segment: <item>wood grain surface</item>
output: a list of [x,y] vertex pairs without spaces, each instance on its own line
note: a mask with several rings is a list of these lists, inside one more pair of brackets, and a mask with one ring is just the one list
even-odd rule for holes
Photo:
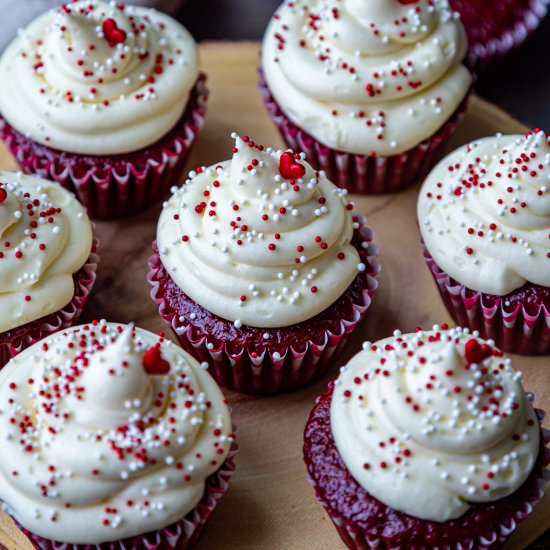
[[[380,286],[366,320],[357,330],[353,340],[325,378],[306,389],[276,397],[253,398],[226,391],[238,429],[237,471],[202,540],[198,549],[337,549],[344,547],[306,480],[306,471],[302,461],[302,432],[315,398],[337,372],[338,367],[358,351],[363,340],[376,340],[388,336],[397,328],[405,332],[411,331],[417,326],[430,327],[433,323],[452,322],[439,298],[435,285],[422,260],[415,214],[417,187],[399,194],[374,197],[354,197],[357,210],[367,216],[381,250]],[[205,127],[197,142],[189,167],[212,164],[230,157],[231,131],[241,132],[266,145],[283,146],[281,141],[265,112],[256,85],[257,43],[205,43],[201,48],[203,66],[208,74],[211,97]],[[166,328],[149,297],[146,263],[161,206],[157,205],[143,214],[125,221],[97,223],[101,243],[98,281],[83,316],[83,321],[100,318],[121,322],[135,321],[139,326],[154,331]],[[475,97],[449,148],[455,147],[469,140],[500,131],[510,133],[525,131],[524,126],[493,106]],[[550,409],[550,367],[548,358],[529,358],[514,356],[515,367],[523,371],[526,388],[537,393],[537,405]],[[506,548],[512,550],[525,548],[550,526],[550,498],[547,494],[537,509],[513,536]],[[4,515],[0,520],[0,542],[10,550],[31,550],[30,546]],[[4,168],[14,167],[5,151],[0,150],[0,165]]]

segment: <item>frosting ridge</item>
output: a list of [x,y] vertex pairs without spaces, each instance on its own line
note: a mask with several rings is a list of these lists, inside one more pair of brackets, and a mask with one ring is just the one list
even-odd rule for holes
[[14,128],[42,144],[69,152],[97,155],[109,155],[138,150],[155,142],[171,130],[183,113],[190,91],[198,76],[198,56],[195,43],[184,27],[168,16],[154,10],[105,2],[101,0],[83,0],[45,13],[30,24],[7,49],[0,60],[0,76],[12,83],[0,89],[0,111]]
[[[0,424],[6,451],[0,458],[0,497],[9,512],[27,529],[50,540],[80,544],[93,544],[122,539],[160,529],[182,518],[197,505],[204,492],[206,478],[219,469],[227,456],[233,437],[229,412],[220,390],[204,368],[175,345],[149,332],[102,321],[73,328],[49,337],[18,355],[0,373]],[[149,371],[145,356],[155,347],[169,367],[165,375]]]
[[535,411],[521,384],[521,374],[513,369],[512,362],[489,342],[483,342],[466,330],[435,327],[433,331],[402,335],[397,330],[394,336],[373,344],[368,343],[343,369],[335,384],[331,408],[331,425],[337,448],[351,474],[369,493],[392,508],[422,519],[443,522],[457,518],[464,514],[472,503],[492,502],[515,492],[529,476],[539,453],[540,429]]
[[81,269],[90,255],[92,244],[92,230],[90,221],[84,209],[73,195],[56,184],[37,177],[8,172],[0,172],[0,308],[3,313],[0,317],[0,332],[4,332],[40,318],[61,309],[70,302],[74,294],[73,274]]
[[290,119],[328,147],[357,154],[394,155],[411,148],[432,135],[448,120],[466,95],[471,81],[469,73],[461,63],[467,51],[467,39],[461,23],[450,9],[447,0],[421,0],[409,6],[396,0],[297,0],[284,2],[272,19],[264,36],[262,52],[262,67],[271,93]]
[[273,150],[256,144],[246,136],[242,139],[234,134],[235,142],[232,159],[208,168],[203,167],[194,172],[183,186],[174,190],[173,196],[165,205],[158,224],[157,239],[161,260],[171,277],[184,292],[203,307],[225,319],[258,327],[285,327],[313,317],[335,302],[345,291],[360,270],[365,267],[351,241],[355,225],[346,200],[346,192],[337,188],[321,173],[316,173],[301,155]]
[[474,290],[502,297],[529,282],[550,288],[550,140],[543,131],[535,131],[523,136],[497,136],[478,140],[453,152],[437,165],[424,182],[418,201],[418,218],[423,239],[435,262],[454,279]]

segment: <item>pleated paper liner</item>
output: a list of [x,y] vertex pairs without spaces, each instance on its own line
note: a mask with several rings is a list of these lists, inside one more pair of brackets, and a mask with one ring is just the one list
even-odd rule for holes
[[205,74],[201,74],[190,94],[189,102],[182,116],[176,125],[167,135],[148,147],[132,153],[104,156],[81,155],[59,151],[37,143],[26,137],[10,126],[6,120],[0,117],[0,137],[23,171],[28,174],[35,174],[58,183],[75,194],[79,200],[87,209],[90,216],[95,219],[113,219],[126,217],[146,209],[167,195],[171,186],[178,183],[196,137],[203,126],[208,96]]
[[391,193],[403,190],[422,180],[441,157],[446,144],[466,112],[469,98],[469,92],[451,117],[435,134],[408,151],[392,156],[361,155],[342,152],[328,148],[295,124],[288,118],[271,94],[261,69],[259,69],[259,84],[266,108],[288,147],[306,153],[306,159],[316,170],[324,170],[329,180],[339,187],[347,188],[351,193],[364,194],[372,194]]
[[491,302],[487,304],[483,294],[472,290],[454,280],[438,266],[422,242],[424,258],[437,284],[438,289],[447,309],[458,326],[466,327],[473,331],[478,330],[481,338],[494,340],[496,346],[507,352],[531,355],[544,355],[550,353],[550,311],[542,305],[537,311],[530,311],[520,303],[507,307],[504,300],[498,297],[492,297]]
[[73,277],[75,288],[74,296],[68,304],[58,311],[36,320],[6,332],[0,334],[0,369],[10,360],[24,349],[29,347],[40,340],[54,333],[72,326],[77,322],[92,289],[96,278],[96,271],[99,258],[96,252],[98,245],[98,240],[94,237],[91,253],[86,263]]
[[[270,337],[260,344],[263,350],[260,354],[246,348],[234,349],[231,340],[205,334],[188,319],[181,316],[179,312],[174,310],[165,298],[165,284],[175,285],[163,268],[155,243],[154,253],[149,260],[150,273],[147,278],[152,286],[151,296],[163,318],[169,323],[182,347],[200,361],[209,363],[209,371],[219,384],[233,390],[255,395],[280,393],[305,386],[323,374],[334,364],[334,360],[343,348],[351,335],[365,315],[378,284],[376,277],[380,270],[377,260],[378,248],[372,244],[372,231],[364,225],[364,218],[356,233],[362,244],[358,249],[362,255],[361,260],[366,266],[366,270],[359,275],[363,277],[360,299],[352,304],[350,316],[340,320],[338,331],[314,329],[319,337],[311,339],[305,334],[297,334],[292,345],[283,347],[272,342]],[[184,293],[177,289],[183,299],[190,300]],[[270,328],[264,331],[270,335]]]
[[[497,70],[504,68],[504,62],[509,59],[532,33],[536,30],[547,13],[550,0],[516,0],[490,3],[486,0],[450,0],[451,6],[460,13],[468,35],[470,44],[466,62],[469,69],[483,81],[485,76],[492,74]],[[490,24],[500,24],[501,28],[487,36],[479,36],[487,33],[486,29],[487,23],[485,15],[479,12],[479,7],[483,8],[487,4],[492,5],[491,11],[494,17],[500,3],[502,10],[505,10],[508,19],[513,9],[515,18],[514,22],[494,20]]]
[[36,549],[43,550],[187,550],[193,547],[203,532],[220,500],[227,491],[229,481],[235,470],[235,457],[238,449],[238,445],[234,442],[226,459],[221,468],[207,479],[204,494],[198,505],[181,520],[159,530],[145,534],[116,541],[97,544],[75,544],[55,542],[38,536],[28,531],[16,522],[17,525],[26,536]]
[[[456,539],[450,539],[446,525],[442,523],[439,536],[430,530],[426,541],[417,540],[408,542],[407,547],[416,550],[496,550],[502,546],[521,522],[527,518],[544,494],[543,488],[550,477],[550,473],[547,467],[550,462],[550,451],[547,446],[550,441],[550,431],[541,428],[541,445],[537,462],[533,471],[522,487],[510,496],[491,504],[496,507],[501,503],[502,517],[489,528],[479,529],[474,526],[482,520],[483,508],[480,504],[474,520],[470,517],[469,524],[465,524],[475,535],[463,535],[460,527],[461,517],[453,521],[453,533],[458,533]],[[416,519],[396,511],[391,513],[387,510],[385,517],[377,516],[372,529],[368,533],[329,504],[324,494],[325,488],[319,485],[316,480],[315,464],[312,456],[317,452],[325,452],[327,447],[335,446],[330,427],[330,404],[334,383],[330,383],[327,391],[319,397],[306,425],[304,444],[304,458],[308,471],[308,480],[314,489],[316,497],[324,508],[347,547],[353,550],[401,550],[405,547],[395,532],[402,529],[400,518]],[[540,424],[545,419],[545,412],[535,408]],[[380,502],[369,495],[357,483],[357,490],[364,491],[374,504]],[[428,522],[417,518],[418,529]],[[337,480],[342,471],[334,471],[333,479]],[[340,467],[346,472],[345,465],[341,461]],[[530,398],[534,401],[534,396],[530,393]]]

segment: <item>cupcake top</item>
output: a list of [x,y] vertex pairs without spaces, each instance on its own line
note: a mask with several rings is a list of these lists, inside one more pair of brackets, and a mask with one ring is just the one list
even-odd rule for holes
[[155,531],[179,520],[196,507],[205,492],[205,479],[219,469],[227,456],[233,437],[229,412],[221,391],[204,368],[178,347],[158,336],[140,329],[101,321],[69,329],[46,338],[18,355],[0,373],[0,428],[3,450],[0,454],[0,497],[9,513],[32,532],[47,539],[76,544],[97,544]]
[[374,497],[394,509],[422,519],[442,522],[461,517],[472,503],[492,502],[511,494],[524,483],[534,466],[539,452],[540,428],[535,411],[521,384],[521,374],[513,369],[511,360],[498,350],[465,329],[435,326],[433,331],[402,335],[397,330],[394,335],[373,345],[369,343],[343,369],[335,384],[331,407],[331,424],[336,446],[347,468],[360,485]]
[[396,0],[286,0],[278,10],[267,28],[262,47],[262,66],[268,86],[274,98],[289,118],[319,141],[330,148],[358,154],[394,155],[412,148],[435,133],[451,116],[467,94],[471,81],[468,71],[461,63],[467,49],[467,40],[458,16],[451,11],[446,0],[419,0],[414,3]]
[[158,224],[157,238],[161,261],[176,284],[193,300],[219,317],[232,321],[239,327],[244,324],[256,327],[284,327],[312,318],[336,301],[365,267],[351,241],[356,224],[351,213],[352,205],[346,201],[346,191],[337,188],[321,173],[314,171],[301,155],[273,150],[256,144],[246,136],[241,138],[233,134],[235,141],[232,159],[208,168],[202,167],[191,173],[184,186],[175,189],[171,198],[165,205]]
[[4,332],[35,320],[61,309],[70,302],[74,295],[73,275],[83,267],[90,254],[92,246],[92,229],[90,221],[84,209],[71,193],[54,183],[32,176],[9,172],[0,172],[0,311],[0,332]]
[[61,8],[49,11],[30,23],[5,51],[0,62],[0,78],[11,85],[0,87],[0,110],[3,117],[17,130],[37,142],[59,150],[83,154],[110,155],[138,150],[157,141],[172,129],[182,115],[191,90],[198,76],[198,62],[196,46],[188,31],[170,17],[154,10],[99,0],[86,0],[64,4]]
[[455,280],[476,291],[494,295],[503,296],[521,287],[527,282],[550,288],[550,139],[543,131],[537,130],[522,136],[497,136],[473,142],[453,152],[436,166],[426,180],[419,195],[418,206],[419,224],[425,244],[436,263]]

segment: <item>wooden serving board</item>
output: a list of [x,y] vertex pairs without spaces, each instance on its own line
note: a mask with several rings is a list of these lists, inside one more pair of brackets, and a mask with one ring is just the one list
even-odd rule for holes
[[[336,549],[344,547],[306,480],[306,471],[302,459],[302,432],[315,398],[348,359],[360,349],[361,342],[367,339],[373,341],[389,336],[397,328],[404,332],[412,331],[416,326],[431,327],[433,323],[452,322],[441,301],[434,282],[422,259],[416,222],[415,204],[418,191],[417,187],[398,194],[373,197],[353,197],[357,210],[367,216],[381,250],[380,288],[368,313],[366,323],[359,327],[353,340],[327,376],[309,388],[277,397],[254,398],[227,391],[237,426],[240,451],[237,457],[237,471],[200,544],[199,549]],[[249,135],[257,142],[277,147],[284,145],[263,107],[256,76],[259,47],[256,43],[220,43],[201,44],[202,65],[208,74],[211,97],[205,128],[198,139],[189,166],[210,165],[230,157],[231,131]],[[146,280],[147,264],[161,206],[157,205],[141,215],[125,221],[97,223],[101,241],[98,279],[82,320],[101,318],[119,322],[135,321],[138,326],[154,331],[167,329],[149,296],[149,286]],[[496,133],[520,133],[526,130],[524,126],[487,102],[473,97],[468,115],[460,125],[449,150],[472,139]],[[536,393],[538,405],[550,411],[550,358],[529,358],[516,356],[515,367],[523,371],[526,388]],[[506,548],[515,550],[524,548],[550,527],[550,497],[548,493],[537,509],[513,536]],[[0,520],[0,541],[10,550],[30,550],[30,545],[4,515]],[[0,167],[10,169],[15,167],[5,150],[0,148]]]

